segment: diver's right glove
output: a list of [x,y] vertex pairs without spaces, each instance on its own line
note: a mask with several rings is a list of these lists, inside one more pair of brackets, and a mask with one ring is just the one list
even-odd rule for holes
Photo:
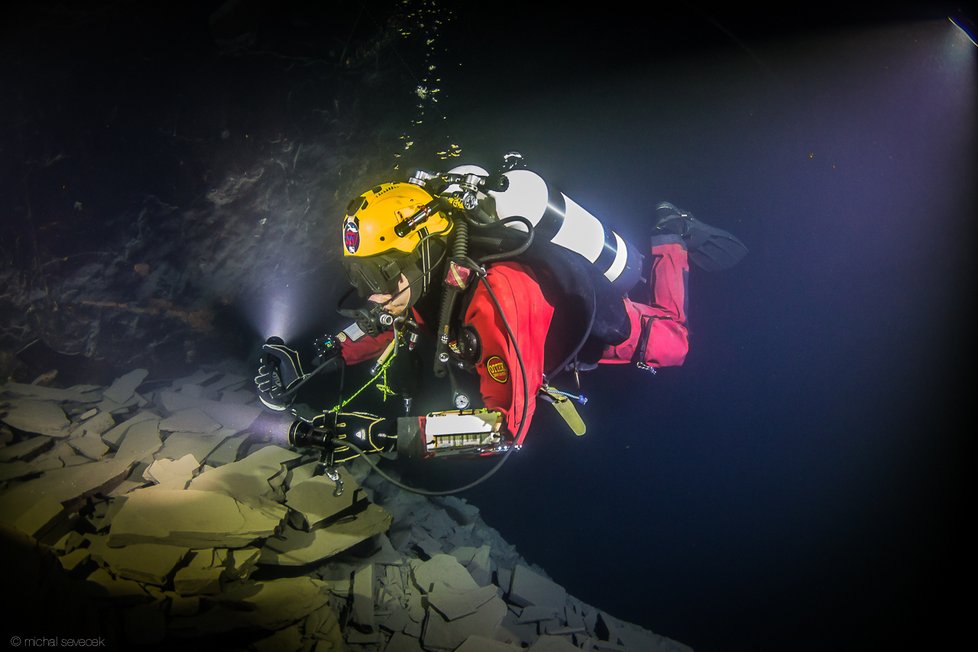
[[396,449],[397,439],[396,434],[387,434],[393,424],[389,423],[382,417],[364,412],[341,413],[331,414],[321,413],[309,421],[301,419],[294,421],[289,430],[288,440],[291,446],[302,449],[315,449],[321,452],[324,464],[329,467],[349,461],[363,454],[373,454],[389,452]]
[[289,393],[290,389],[302,379],[304,375],[298,353],[293,349],[287,347],[282,339],[277,337],[270,337],[262,347],[258,372],[254,380],[258,391],[258,398],[268,408],[277,411],[283,411],[289,407],[294,399],[294,395]]

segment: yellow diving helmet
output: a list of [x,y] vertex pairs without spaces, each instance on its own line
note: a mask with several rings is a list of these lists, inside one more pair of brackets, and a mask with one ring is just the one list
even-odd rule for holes
[[443,237],[451,231],[452,221],[436,208],[433,196],[420,186],[411,183],[398,182],[380,184],[354,198],[348,206],[343,222],[343,266],[348,278],[361,296],[366,297],[375,294],[393,294],[397,288],[400,275],[404,274],[412,286],[420,282],[420,292],[412,292],[415,298],[424,294],[430,284],[433,267],[437,266],[445,250]]

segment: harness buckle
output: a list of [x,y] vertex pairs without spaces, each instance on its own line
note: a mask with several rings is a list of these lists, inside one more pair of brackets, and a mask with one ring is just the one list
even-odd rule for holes
[[648,372],[653,375],[657,375],[657,369],[645,363],[645,362],[640,361],[636,363],[636,366],[639,370]]

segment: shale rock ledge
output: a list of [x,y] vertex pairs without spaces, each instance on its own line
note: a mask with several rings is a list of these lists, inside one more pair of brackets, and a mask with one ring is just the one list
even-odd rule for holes
[[333,481],[315,473],[317,461],[250,428],[260,412],[245,371],[228,362],[177,380],[155,381],[146,370],[133,370],[106,386],[51,387],[11,382],[0,387],[0,536],[3,543],[3,579],[15,607],[4,635],[26,638],[67,636],[104,642],[103,649],[197,649],[421,652],[591,651],[688,652],[686,646],[623,621],[575,599],[486,525],[476,507],[459,498],[429,499],[395,489],[360,462],[342,470],[345,491],[337,497]]

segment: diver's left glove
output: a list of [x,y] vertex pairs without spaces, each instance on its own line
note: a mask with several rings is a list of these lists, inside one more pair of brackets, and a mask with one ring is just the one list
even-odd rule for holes
[[374,454],[392,451],[396,448],[397,438],[396,434],[388,432],[390,426],[384,418],[364,412],[351,412],[353,413],[319,414],[310,421],[298,420],[291,425],[288,439],[291,446],[298,448],[317,449],[322,452],[324,464],[329,467],[351,460],[362,454]]
[[262,347],[258,372],[254,380],[258,391],[259,400],[268,408],[278,411],[283,411],[289,407],[294,399],[294,395],[289,392],[304,376],[298,353],[293,349],[287,347],[282,339],[277,337],[270,337]]

